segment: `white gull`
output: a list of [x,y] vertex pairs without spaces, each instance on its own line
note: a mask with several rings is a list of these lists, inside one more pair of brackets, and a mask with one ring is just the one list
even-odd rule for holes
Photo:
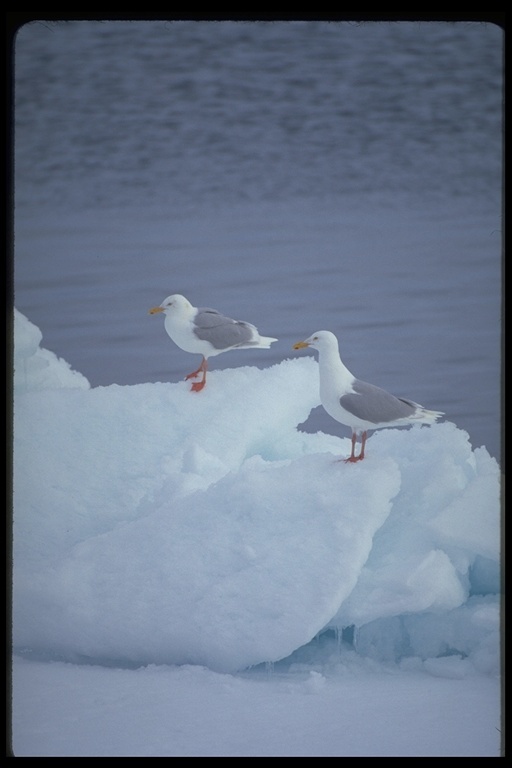
[[[339,422],[350,427],[352,431],[352,446],[351,455],[344,461],[355,462],[363,459],[368,430],[405,426],[413,424],[432,424],[444,413],[436,411],[428,410],[413,401],[395,396],[376,386],[357,379],[347,368],[340,359],[337,337],[330,331],[322,330],[315,333],[305,340],[295,343],[294,350],[311,347],[319,351],[320,395],[321,403],[329,415]],[[358,434],[361,438],[361,447],[359,455],[355,456],[355,448]]]
[[277,339],[260,335],[256,327],[249,323],[232,319],[211,308],[195,308],[182,294],[169,295],[160,305],[149,309],[150,314],[165,313],[165,329],[176,345],[186,352],[202,354],[202,360],[198,369],[187,375],[186,380],[197,377],[202,373],[202,378],[192,384],[192,391],[200,391],[205,385],[209,358],[233,349],[256,348],[269,348]]

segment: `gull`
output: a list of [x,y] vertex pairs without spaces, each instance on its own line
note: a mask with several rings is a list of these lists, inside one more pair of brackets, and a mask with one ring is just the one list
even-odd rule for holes
[[202,378],[192,384],[192,391],[201,391],[205,385],[209,358],[233,349],[256,348],[269,348],[276,338],[261,336],[255,326],[249,323],[232,319],[211,308],[195,308],[181,293],[168,296],[160,305],[150,309],[149,314],[165,313],[165,329],[176,345],[186,352],[202,354],[202,360],[197,370],[187,375],[184,380],[195,378],[202,374]]
[[[305,340],[298,342],[292,347],[296,350],[311,347],[319,352],[320,399],[324,408],[330,416],[339,422],[351,428],[352,432],[352,447],[351,454],[344,462],[355,462],[363,460],[368,430],[405,426],[416,423],[423,424],[432,424],[444,413],[436,411],[428,410],[414,401],[397,397],[378,387],[358,379],[349,371],[340,358],[337,338],[331,331],[321,330],[313,334]],[[358,435],[361,440],[360,454],[356,456],[355,450]]]

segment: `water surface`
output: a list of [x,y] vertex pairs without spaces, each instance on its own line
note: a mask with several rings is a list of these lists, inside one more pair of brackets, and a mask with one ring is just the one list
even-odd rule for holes
[[[197,366],[197,359],[179,351],[166,336],[161,318],[149,317],[146,310],[174,291],[184,293],[195,305],[209,305],[256,324],[262,333],[280,338],[271,350],[230,353],[212,361],[212,367],[273,364],[292,354],[292,343],[324,327],[338,334],[343,360],[356,375],[440,411],[468,432],[475,447],[483,444],[498,458],[500,443],[502,32],[496,26],[472,23],[156,22],[49,22],[28,24],[17,35],[15,68],[15,305],[42,329],[43,344],[86,375],[94,386],[178,379]],[[307,428],[349,434],[320,411],[314,411]]]

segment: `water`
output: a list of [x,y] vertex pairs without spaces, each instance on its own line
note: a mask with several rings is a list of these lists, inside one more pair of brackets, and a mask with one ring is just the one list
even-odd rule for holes
[[[15,297],[16,305],[43,331],[43,344],[86,375],[94,386],[182,379],[198,362],[173,346],[158,319],[146,312],[171,292],[183,292],[195,305],[209,305],[256,324],[262,333],[280,338],[271,350],[230,353],[212,361],[212,368],[240,365],[271,365],[292,354],[292,343],[323,327],[338,333],[343,360],[356,375],[440,411],[469,432],[472,441],[500,457],[501,207],[502,139],[502,32],[495,26],[475,23],[145,22],[34,23],[18,34],[15,64]],[[349,434],[317,409],[305,428]]]

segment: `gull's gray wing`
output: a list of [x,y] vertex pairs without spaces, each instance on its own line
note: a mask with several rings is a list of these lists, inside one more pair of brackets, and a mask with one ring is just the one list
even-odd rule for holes
[[417,408],[417,404],[411,401],[397,397],[374,385],[356,379],[352,385],[354,392],[342,396],[339,401],[341,406],[347,411],[358,418],[376,424],[390,422],[411,416]]
[[193,322],[194,328],[194,333],[199,339],[207,341],[217,350],[228,349],[235,346],[248,345],[255,343],[254,337],[256,329],[251,324],[240,321],[236,321],[223,315],[216,310],[208,308],[199,308]]

